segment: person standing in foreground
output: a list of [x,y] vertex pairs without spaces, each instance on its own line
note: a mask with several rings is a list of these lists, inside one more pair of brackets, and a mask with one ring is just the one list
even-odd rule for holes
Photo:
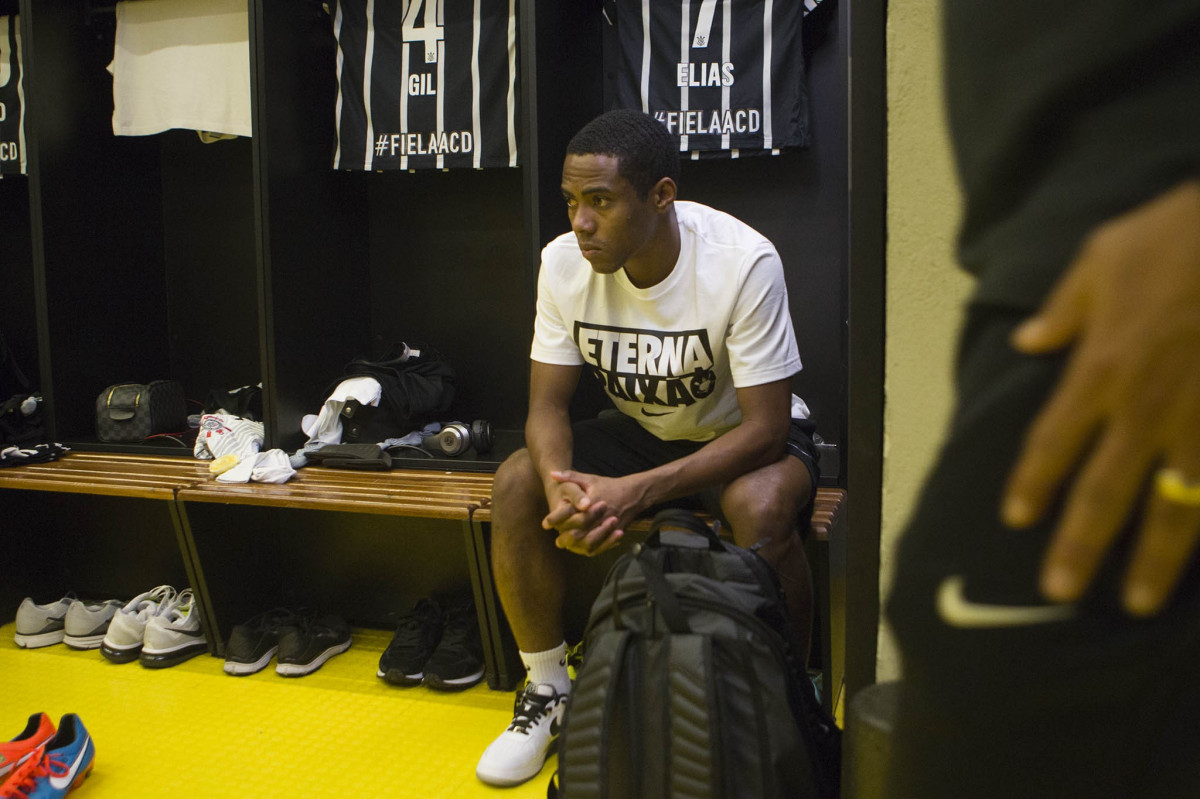
[[1200,572],[1193,556],[1200,531],[1200,1],[1160,0],[1135,7],[1113,1],[991,4],[946,1],[946,73],[951,127],[967,206],[959,246],[963,264],[980,277],[962,335],[957,366],[958,402],[950,433],[900,546],[889,612],[905,662],[889,783],[890,797],[1171,798],[1200,795],[1200,684],[1193,675],[1200,656]]
[[[807,645],[811,623],[811,577],[799,533],[811,516],[818,456],[806,405],[790,392],[789,379],[801,368],[779,256],[768,240],[735,218],[705,206],[676,200],[679,154],[662,124],[637,111],[619,110],[603,114],[581,129],[567,146],[561,187],[573,231],[550,242],[542,252],[524,449],[504,461],[494,482],[492,558],[497,589],[527,670],[528,685],[518,693],[512,724],[482,753],[476,776],[490,784],[514,785],[537,775],[557,731],[570,690],[562,618],[565,560],[572,555],[592,556],[621,544],[626,526],[646,510],[674,501],[699,503],[728,522],[739,546],[755,547],[780,576],[789,610]],[[585,366],[599,378],[619,411],[571,425],[569,402]]]

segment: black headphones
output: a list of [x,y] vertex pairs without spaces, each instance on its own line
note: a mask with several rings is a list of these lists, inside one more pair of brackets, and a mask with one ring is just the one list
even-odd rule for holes
[[421,447],[432,454],[454,457],[460,455],[472,448],[478,454],[486,454],[491,450],[493,443],[493,430],[488,420],[479,419],[471,422],[469,426],[460,422],[452,422],[444,426],[440,432],[424,437],[421,442]]

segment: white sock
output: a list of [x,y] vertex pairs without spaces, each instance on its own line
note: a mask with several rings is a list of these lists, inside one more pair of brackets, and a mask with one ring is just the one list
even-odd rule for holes
[[525,666],[530,683],[550,685],[560,694],[568,694],[570,690],[570,680],[566,660],[567,646],[564,642],[558,646],[544,651],[532,653],[520,651],[520,656]]
[[271,449],[257,454],[255,464],[250,477],[251,481],[277,484],[286,482],[297,473],[292,467],[287,454],[282,449]]

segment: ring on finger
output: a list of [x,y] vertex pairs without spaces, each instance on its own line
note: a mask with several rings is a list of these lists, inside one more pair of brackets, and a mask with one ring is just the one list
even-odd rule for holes
[[1191,481],[1186,478],[1182,471],[1172,468],[1162,468],[1155,473],[1155,491],[1161,498],[1175,503],[1192,507],[1200,507],[1200,481]]

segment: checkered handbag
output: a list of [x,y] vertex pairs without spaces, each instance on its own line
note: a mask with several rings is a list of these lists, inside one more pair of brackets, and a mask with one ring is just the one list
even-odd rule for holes
[[136,442],[158,433],[175,433],[186,429],[187,406],[182,387],[177,381],[161,380],[143,384],[128,383],[109,386],[96,399],[96,430],[99,440],[110,443]]

